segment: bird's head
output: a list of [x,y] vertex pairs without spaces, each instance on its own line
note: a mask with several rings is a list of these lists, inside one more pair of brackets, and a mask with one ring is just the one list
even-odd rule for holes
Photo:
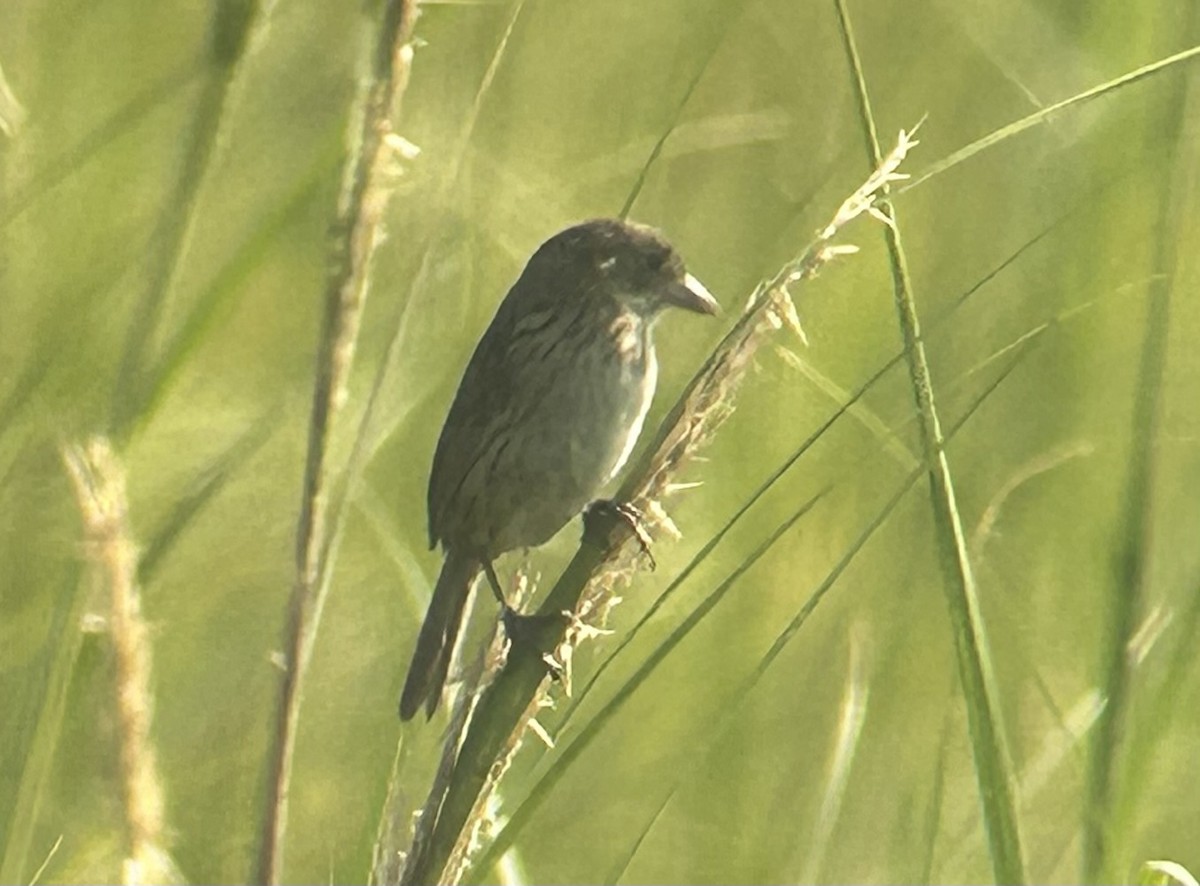
[[544,262],[579,280],[581,291],[592,297],[610,298],[620,306],[650,320],[668,307],[677,307],[697,313],[716,314],[720,306],[705,287],[687,271],[680,255],[657,230],[649,226],[612,219],[595,219],[567,228],[543,244],[529,264]]

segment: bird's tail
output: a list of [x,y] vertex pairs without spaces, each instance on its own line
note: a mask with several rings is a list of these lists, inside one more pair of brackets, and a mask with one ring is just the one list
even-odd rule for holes
[[431,717],[439,703],[462,619],[463,610],[473,582],[481,569],[478,559],[457,552],[450,547],[440,573],[419,635],[402,694],[399,709],[401,720],[410,720],[424,702],[427,717]]

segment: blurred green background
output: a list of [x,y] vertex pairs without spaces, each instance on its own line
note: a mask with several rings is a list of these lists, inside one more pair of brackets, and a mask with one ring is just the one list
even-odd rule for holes
[[[243,2],[0,2],[0,69],[26,116],[0,144],[0,856],[12,881],[70,882],[113,881],[124,856],[109,644],[89,615],[105,612],[58,447],[100,432],[114,436],[126,468],[154,659],[154,724],[173,859],[190,882],[244,881],[253,875],[294,538],[328,253],[348,113],[379,13],[372,4],[278,2],[251,18]],[[434,441],[467,356],[527,254],[568,222],[619,212],[659,139],[667,136],[631,214],[663,228],[728,311],[717,321],[668,316],[658,330],[662,375],[651,428],[761,279],[798,253],[869,171],[834,4],[783,0],[448,1],[423,3],[412,75],[395,128],[422,153],[398,164],[348,399],[335,434],[332,466],[345,470],[372,384],[382,377],[382,400],[362,433],[370,458],[345,507],[332,588],[306,689],[292,794],[287,881],[363,882],[399,737],[407,803],[419,804],[443,722],[399,729],[394,705],[439,556],[426,549],[424,493]],[[940,406],[948,427],[984,398],[948,447],[994,651],[1030,878],[1064,882],[1079,878],[1087,754],[1113,601],[1133,592],[1117,556],[1131,547],[1149,562],[1128,716],[1122,719],[1111,836],[1117,877],[1156,857],[1200,869],[1200,668],[1194,660],[1200,592],[1200,64],[1191,61],[1064,112],[902,193],[897,203]],[[976,882],[991,877],[925,481],[918,482],[854,557],[804,626],[753,680],[772,643],[895,493],[918,457],[911,387],[900,363],[866,391],[867,414],[839,419],[699,569],[586,695],[543,717],[551,731],[577,702],[561,749],[690,610],[808,496],[831,482],[834,490],[754,567],[603,727],[517,835],[512,859],[532,882]],[[870,1],[849,4],[883,142],[925,117],[910,173],[1039,109],[1200,42],[1195,0]],[[839,405],[812,374],[854,391],[901,349],[882,228],[866,220],[841,238],[862,248],[795,292],[810,345],[783,334],[759,355],[730,421],[683,478],[704,483],[666,502],[684,538],[656,545],[657,572],[640,575],[612,620],[620,635],[757,486]],[[1149,390],[1139,368],[1153,286],[1171,300],[1165,371]],[[520,805],[557,755],[530,740],[505,784],[501,816]],[[1153,433],[1146,536],[1130,540],[1129,477],[1142,434]],[[529,561],[548,577],[574,549],[575,525]],[[611,637],[580,652],[577,685],[617,646]],[[1158,427],[1134,424],[1137,402],[1161,397]]]

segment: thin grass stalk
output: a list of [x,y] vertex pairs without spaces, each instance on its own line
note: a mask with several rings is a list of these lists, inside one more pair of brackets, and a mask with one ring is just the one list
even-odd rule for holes
[[163,788],[150,735],[152,717],[151,672],[151,646],[147,624],[141,614],[141,600],[137,582],[137,550],[130,531],[124,471],[106,439],[96,438],[85,447],[65,446],[62,455],[75,492],[91,554],[102,573],[109,594],[108,633],[112,643],[114,666],[114,708],[117,727],[121,795],[128,849],[122,873],[124,883],[162,882],[171,867],[164,846]]
[[[641,167],[618,216],[623,220],[628,219],[647,182],[650,170],[654,168],[660,158],[668,140],[675,131],[697,88],[703,79],[718,48],[735,28],[737,21],[728,21],[716,36],[715,42],[705,54],[705,61],[697,69],[676,104],[672,116],[655,142]],[[743,4],[735,15],[741,16],[748,7]]]
[[870,697],[870,686],[865,675],[862,629],[850,631],[846,680],[833,756],[829,765],[826,787],[819,812],[809,840],[807,857],[798,883],[816,883],[822,881],[821,874],[828,848],[832,845],[833,833],[845,800],[851,769],[859,746]]
[[670,804],[671,795],[663,800],[628,850],[611,868],[607,876],[600,880],[606,886],[613,886],[626,880],[627,873],[646,839],[652,834],[659,820]]
[[[1156,482],[1160,469],[1159,443],[1170,323],[1172,290],[1179,265],[1179,234],[1195,195],[1195,154],[1183,148],[1195,142],[1185,138],[1189,89],[1188,80],[1181,80],[1175,89],[1166,120],[1171,151],[1157,226],[1154,272],[1148,285],[1148,308],[1130,430],[1131,445],[1130,468],[1122,500],[1126,503],[1125,520],[1118,538],[1107,636],[1102,647],[1101,684],[1104,699],[1089,753],[1083,825],[1082,869],[1084,882],[1111,882],[1129,875],[1114,847],[1120,810],[1117,801],[1121,749],[1130,711],[1133,671],[1136,664],[1132,648],[1141,613],[1150,594],[1151,559],[1154,546],[1154,517]],[[1190,31],[1196,33],[1200,12],[1192,9]]]
[[[388,325],[393,331],[373,379],[371,388],[357,428],[347,470],[331,497],[331,510],[334,526],[323,561],[328,569],[332,563],[346,512],[345,503],[355,495],[364,470],[382,441],[387,440],[404,417],[392,411],[387,415],[391,423],[380,430],[374,427],[386,380],[407,343],[416,295],[424,291],[436,265],[434,258],[436,244],[441,240],[447,225],[448,215],[442,214],[419,248],[413,250],[421,255],[415,277],[409,288],[410,296],[401,303],[398,314]],[[446,163],[447,171],[438,190],[425,204],[436,208],[444,205],[450,192],[458,182],[475,128],[525,4],[526,0],[514,0],[504,28]]]
[[922,831],[924,852],[922,854],[920,874],[912,880],[918,883],[933,883],[935,854],[945,803],[946,762],[949,758],[949,750],[953,733],[952,720],[952,712],[948,707],[942,725],[939,746],[930,780],[931,785],[929,803],[927,808]]
[[[401,784],[399,762],[404,736],[400,737],[372,852],[372,882],[384,884],[399,883],[412,850],[405,854],[404,846],[422,846],[429,842],[439,806],[453,772],[453,764],[470,709],[461,700],[454,710],[444,741],[443,756],[415,827],[408,813],[407,788]],[[358,424],[346,470],[331,495],[332,526],[322,559],[321,587],[329,583],[348,513],[346,502],[356,495],[362,475],[380,440],[387,439],[402,417],[392,415],[392,426],[371,436],[386,380],[403,348],[416,301],[412,295],[401,305],[398,317],[390,324],[393,331],[372,382],[372,386]],[[515,0],[455,141],[446,166],[447,171],[430,205],[441,206],[458,182],[475,128],[507,53],[508,46],[524,10],[526,0]],[[410,293],[421,293],[434,266],[433,255],[449,218],[443,215],[416,251],[422,255]],[[465,676],[464,696],[472,694],[484,669],[481,663]]]
[[[668,521],[658,501],[670,490],[672,479],[730,413],[732,399],[756,351],[775,331],[787,325],[803,336],[788,287],[813,276],[833,258],[856,250],[833,244],[842,227],[864,213],[871,213],[878,190],[898,177],[897,167],[915,143],[902,131],[897,148],[842,205],[805,251],[754,291],[743,314],[717,346],[664,419],[656,435],[615,495],[615,500],[632,503],[655,524]],[[424,851],[412,853],[402,883],[458,882],[464,872],[470,850],[485,816],[487,802],[544,700],[549,666],[544,656],[524,643],[514,645],[502,670],[480,696],[458,756],[455,778],[440,809],[432,841]],[[538,612],[548,616],[574,612],[565,634],[545,638],[557,668],[569,678],[569,662],[575,645],[597,631],[587,621],[605,611],[615,582],[630,580],[635,560],[617,555],[632,531],[618,519],[593,518],[585,523],[584,541]]]
[[[413,293],[422,291],[433,264],[432,255],[445,223],[444,218],[424,241],[423,248],[415,250],[422,255],[416,278],[409,288],[410,297],[402,303],[397,317],[388,325],[394,330],[374,376],[366,403],[361,413],[345,468],[332,488],[327,507],[330,524],[319,559],[318,593],[324,596],[330,583],[348,512],[346,503],[358,494],[363,473],[380,442],[388,438],[401,419],[391,414],[392,425],[378,432],[374,427],[378,409],[383,400],[384,384],[404,346],[409,329],[408,322],[414,303]],[[506,26],[475,96],[471,111],[464,123],[448,164],[450,171],[441,190],[427,205],[438,206],[443,205],[445,195],[456,181],[470,142],[470,138],[526,0],[516,0],[511,9]],[[380,822],[376,834],[394,833],[395,825]],[[395,794],[397,786],[389,784],[389,793]],[[377,844],[376,855],[382,848]]]
[[[993,870],[997,882],[1011,884],[1026,882],[1014,795],[1015,781],[1001,721],[999,697],[968,547],[960,514],[913,293],[896,210],[885,188],[878,205],[889,221],[884,230],[894,282],[896,307],[907,356],[917,410],[920,416],[921,445],[927,464],[934,518],[947,601],[952,622],[983,815],[990,845]],[[847,55],[851,67],[869,161],[878,166],[880,151],[864,75],[844,0],[835,0]]]
[[390,119],[407,83],[412,59],[412,34],[417,14],[417,0],[389,0],[385,7],[364,88],[350,128],[353,141],[348,152],[331,244],[332,252],[309,427],[308,453],[297,533],[296,562],[297,573],[289,604],[284,644],[285,668],[279,689],[274,738],[269,757],[268,786],[260,840],[257,879],[262,884],[278,884],[283,870],[289,788],[305,674],[315,643],[325,596],[319,583],[325,546],[325,515],[329,441],[349,377],[361,316],[368,288],[370,266],[389,192],[387,167],[392,157]]
[[227,144],[232,113],[245,85],[246,61],[257,41],[251,35],[261,35],[275,0],[219,0],[213,4],[207,56],[208,74],[187,134],[182,140],[185,150],[174,191],[164,203],[163,221],[150,254],[142,296],[132,316],[117,376],[112,403],[112,427],[122,438],[149,419],[151,413],[145,407],[152,382],[145,376],[152,360],[153,341],[161,315],[177,283],[196,222],[199,200],[210,173],[220,159]]

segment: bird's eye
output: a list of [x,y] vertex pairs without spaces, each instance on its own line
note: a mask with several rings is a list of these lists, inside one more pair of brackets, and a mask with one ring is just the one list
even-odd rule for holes
[[669,251],[654,251],[647,256],[647,262],[649,269],[656,274],[671,264],[671,255]]
[[616,257],[611,256],[604,259],[597,265],[601,272],[607,272],[612,270],[615,266],[617,261]]

